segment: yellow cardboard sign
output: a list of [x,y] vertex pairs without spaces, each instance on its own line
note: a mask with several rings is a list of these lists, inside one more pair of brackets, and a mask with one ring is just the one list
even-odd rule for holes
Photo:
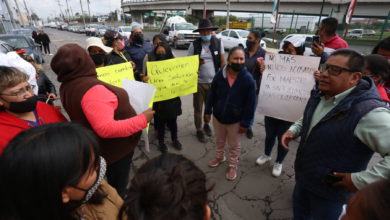
[[98,75],[98,79],[109,84],[119,87],[122,87],[122,80],[126,78],[131,80],[135,80],[134,77],[133,69],[131,63],[127,62],[119,64],[102,67],[96,69]]
[[147,62],[147,73],[149,77],[149,83],[156,87],[156,92],[153,101],[155,102],[172,99],[176,97],[183,96],[197,92],[198,71],[199,67],[199,59],[198,55],[183,57],[160,61]]

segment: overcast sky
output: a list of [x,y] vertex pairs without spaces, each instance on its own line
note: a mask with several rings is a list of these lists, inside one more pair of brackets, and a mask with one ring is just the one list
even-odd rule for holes
[[[60,9],[58,5],[57,0],[25,0],[29,10],[31,9],[41,18],[45,19],[48,17],[53,17],[54,15],[58,16],[60,12]],[[90,6],[91,14],[107,14],[111,11],[113,11],[120,8],[120,0],[90,0]],[[77,12],[81,12],[80,0],[68,0],[69,8],[74,14]],[[65,15],[65,10],[67,9],[66,4],[66,0],[58,0],[62,6],[62,11]],[[89,13],[88,12],[87,0],[81,0],[83,5],[83,9],[85,13]],[[21,11],[25,11],[23,0],[17,0]],[[8,0],[10,4],[15,5],[14,0]]]

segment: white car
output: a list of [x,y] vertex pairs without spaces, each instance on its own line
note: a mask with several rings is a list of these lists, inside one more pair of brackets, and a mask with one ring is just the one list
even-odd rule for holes
[[128,39],[130,39],[131,33],[131,26],[121,26],[117,27],[117,29],[120,34]]
[[[227,29],[217,34],[216,37],[221,40],[223,44],[225,49],[230,49],[234,47],[239,46],[245,48],[246,48],[246,44],[247,36],[249,35],[250,31],[238,29]],[[263,49],[266,49],[266,45],[265,41],[261,40],[260,45]]]
[[364,31],[363,29],[355,29],[348,31],[347,38],[351,38],[360,39],[363,37]]

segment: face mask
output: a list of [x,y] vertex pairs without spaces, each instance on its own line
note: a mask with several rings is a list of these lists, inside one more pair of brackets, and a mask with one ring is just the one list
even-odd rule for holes
[[104,64],[104,63],[106,56],[105,54],[93,54],[95,55],[90,55],[92,59],[96,66]]
[[104,179],[106,172],[106,162],[103,157],[100,156],[100,164],[97,178],[94,184],[88,189],[84,189],[79,187],[73,186],[71,186],[75,188],[85,192],[84,198],[80,200],[72,200],[65,204],[64,204],[68,210],[74,209],[79,207],[80,206],[84,203],[88,202],[95,193],[101,184],[103,179]]
[[119,48],[118,48],[120,51],[124,49],[125,45],[124,41],[122,39],[120,46],[119,44]]
[[144,39],[143,38],[143,34],[136,34],[134,37],[134,42],[137,44],[143,44]]
[[229,65],[231,69],[232,67],[233,71],[238,72],[242,72],[240,71],[244,68],[245,64],[234,63],[230,63]]
[[35,96],[33,96],[29,98],[24,101],[18,102],[10,102],[9,104],[9,108],[8,110],[14,113],[23,113],[30,112],[34,110],[35,110],[38,99],[38,97],[34,95]]
[[246,46],[249,50],[250,49],[254,46],[255,46],[256,42],[255,41],[251,41],[247,40],[246,42]]
[[201,36],[202,41],[210,41],[211,39],[211,35],[207,35],[209,36]]
[[166,54],[156,54],[156,60],[165,60],[166,58]]

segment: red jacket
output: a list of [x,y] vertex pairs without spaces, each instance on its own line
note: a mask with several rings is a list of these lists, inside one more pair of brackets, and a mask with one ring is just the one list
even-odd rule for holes
[[[34,126],[24,120],[16,117],[17,116],[12,115],[5,111],[0,111],[0,154],[1,154],[9,142],[19,133],[25,130],[29,129]],[[37,102],[36,108],[39,124],[55,123],[60,122],[66,122],[67,120],[60,112],[53,107],[43,102]]]
[[331,38],[324,43],[325,47],[334,49],[335,50],[341,49],[344,48],[349,48],[349,46],[347,42],[344,39],[340,38],[337,34]]
[[377,87],[378,91],[379,94],[384,101],[386,101],[390,102],[390,100],[386,92],[386,91],[385,87],[381,84],[379,84],[375,87]]

